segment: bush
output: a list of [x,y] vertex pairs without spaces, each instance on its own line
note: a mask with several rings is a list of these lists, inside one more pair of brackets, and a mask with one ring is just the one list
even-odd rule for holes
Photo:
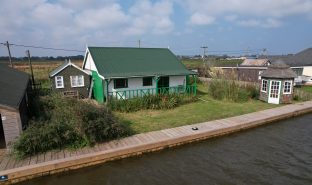
[[258,99],[259,95],[259,88],[255,85],[247,84],[243,84],[238,81],[235,80],[235,76],[234,75],[229,77],[230,78],[225,79],[221,71],[213,71],[212,70],[211,75],[213,78],[209,81],[208,88],[208,92],[213,99],[224,100],[228,100],[236,102],[243,102],[247,101],[251,98],[256,99]]
[[305,90],[298,88],[294,88],[294,90],[293,99],[297,101],[307,101],[312,100],[312,94],[308,92],[305,91]]
[[116,138],[132,134],[132,132],[128,126],[119,122],[117,118],[115,118],[110,110],[103,106],[98,106],[76,100],[78,99],[65,98],[57,95],[53,95],[39,99],[38,107],[44,107],[39,111],[43,114],[35,119],[31,120],[30,125],[23,133],[19,139],[14,143],[13,148],[18,157],[23,157],[48,151],[53,149],[72,148],[78,148],[94,144],[94,143]]
[[121,100],[111,99],[109,103],[110,108],[115,111],[126,112],[134,112],[139,110],[148,109],[171,109],[180,105],[194,101],[195,101],[195,97],[181,94],[159,94],[157,95],[150,95],[144,96],[141,98],[134,98],[123,100]]

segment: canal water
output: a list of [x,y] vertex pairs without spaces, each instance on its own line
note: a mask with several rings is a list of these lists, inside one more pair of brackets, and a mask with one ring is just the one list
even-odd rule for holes
[[199,185],[215,185],[224,184],[253,185],[258,184],[265,185],[269,184],[276,185],[307,185],[312,184],[312,114],[286,120],[238,133],[233,134],[226,136],[186,145],[140,156],[110,162],[96,166],[56,175],[43,177],[20,183],[24,185],[64,185],[163,185],[186,185],[190,184]]

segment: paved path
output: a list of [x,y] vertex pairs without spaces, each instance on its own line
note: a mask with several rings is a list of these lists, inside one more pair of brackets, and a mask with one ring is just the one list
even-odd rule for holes
[[[75,151],[62,150],[60,151],[53,151],[30,157],[19,161],[14,159],[4,150],[0,151],[0,175],[8,175],[9,180],[4,183],[15,182],[35,177],[83,167],[101,163],[109,160],[113,160],[165,148],[221,135],[241,130],[278,120],[283,119],[312,111],[312,101],[299,103],[261,111],[224,119],[189,125],[173,128],[134,135],[134,136],[99,144],[92,148],[88,147]],[[196,127],[199,130],[192,130]]]

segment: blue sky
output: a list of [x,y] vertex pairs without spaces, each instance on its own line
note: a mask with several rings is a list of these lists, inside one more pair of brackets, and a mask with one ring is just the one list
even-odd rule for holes
[[[249,49],[253,55],[259,53],[261,49],[267,48],[269,54],[280,54],[295,53],[312,46],[312,0],[259,0],[255,1],[247,0],[113,0],[81,0],[77,1],[69,0],[1,0],[0,13],[0,42],[8,41],[15,44],[31,45],[58,48],[85,50],[86,46],[116,46],[137,47],[140,38],[142,47],[168,47],[176,54],[183,55],[202,54],[201,46],[208,46],[208,54],[245,54]],[[65,56],[83,54],[83,52],[70,52],[36,49],[11,46],[13,56],[25,56],[25,49],[30,49],[32,55],[41,56]],[[0,56],[6,56],[7,52],[4,46],[0,44]]]

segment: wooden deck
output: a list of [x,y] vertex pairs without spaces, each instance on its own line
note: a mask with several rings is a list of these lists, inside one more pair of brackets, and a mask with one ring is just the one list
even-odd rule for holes
[[[312,112],[312,101],[294,104],[243,115],[224,119],[184,126],[168,129],[140,134],[121,139],[99,144],[91,148],[88,147],[74,151],[63,150],[59,151],[52,151],[42,154],[30,157],[19,161],[12,158],[8,150],[0,150],[0,175],[8,175],[8,180],[1,182],[5,184],[13,183],[40,176],[80,168],[87,166],[98,164],[103,162],[140,154],[195,141],[226,134],[253,127],[274,121],[291,117],[310,112]],[[192,130],[196,127],[199,130]]]

